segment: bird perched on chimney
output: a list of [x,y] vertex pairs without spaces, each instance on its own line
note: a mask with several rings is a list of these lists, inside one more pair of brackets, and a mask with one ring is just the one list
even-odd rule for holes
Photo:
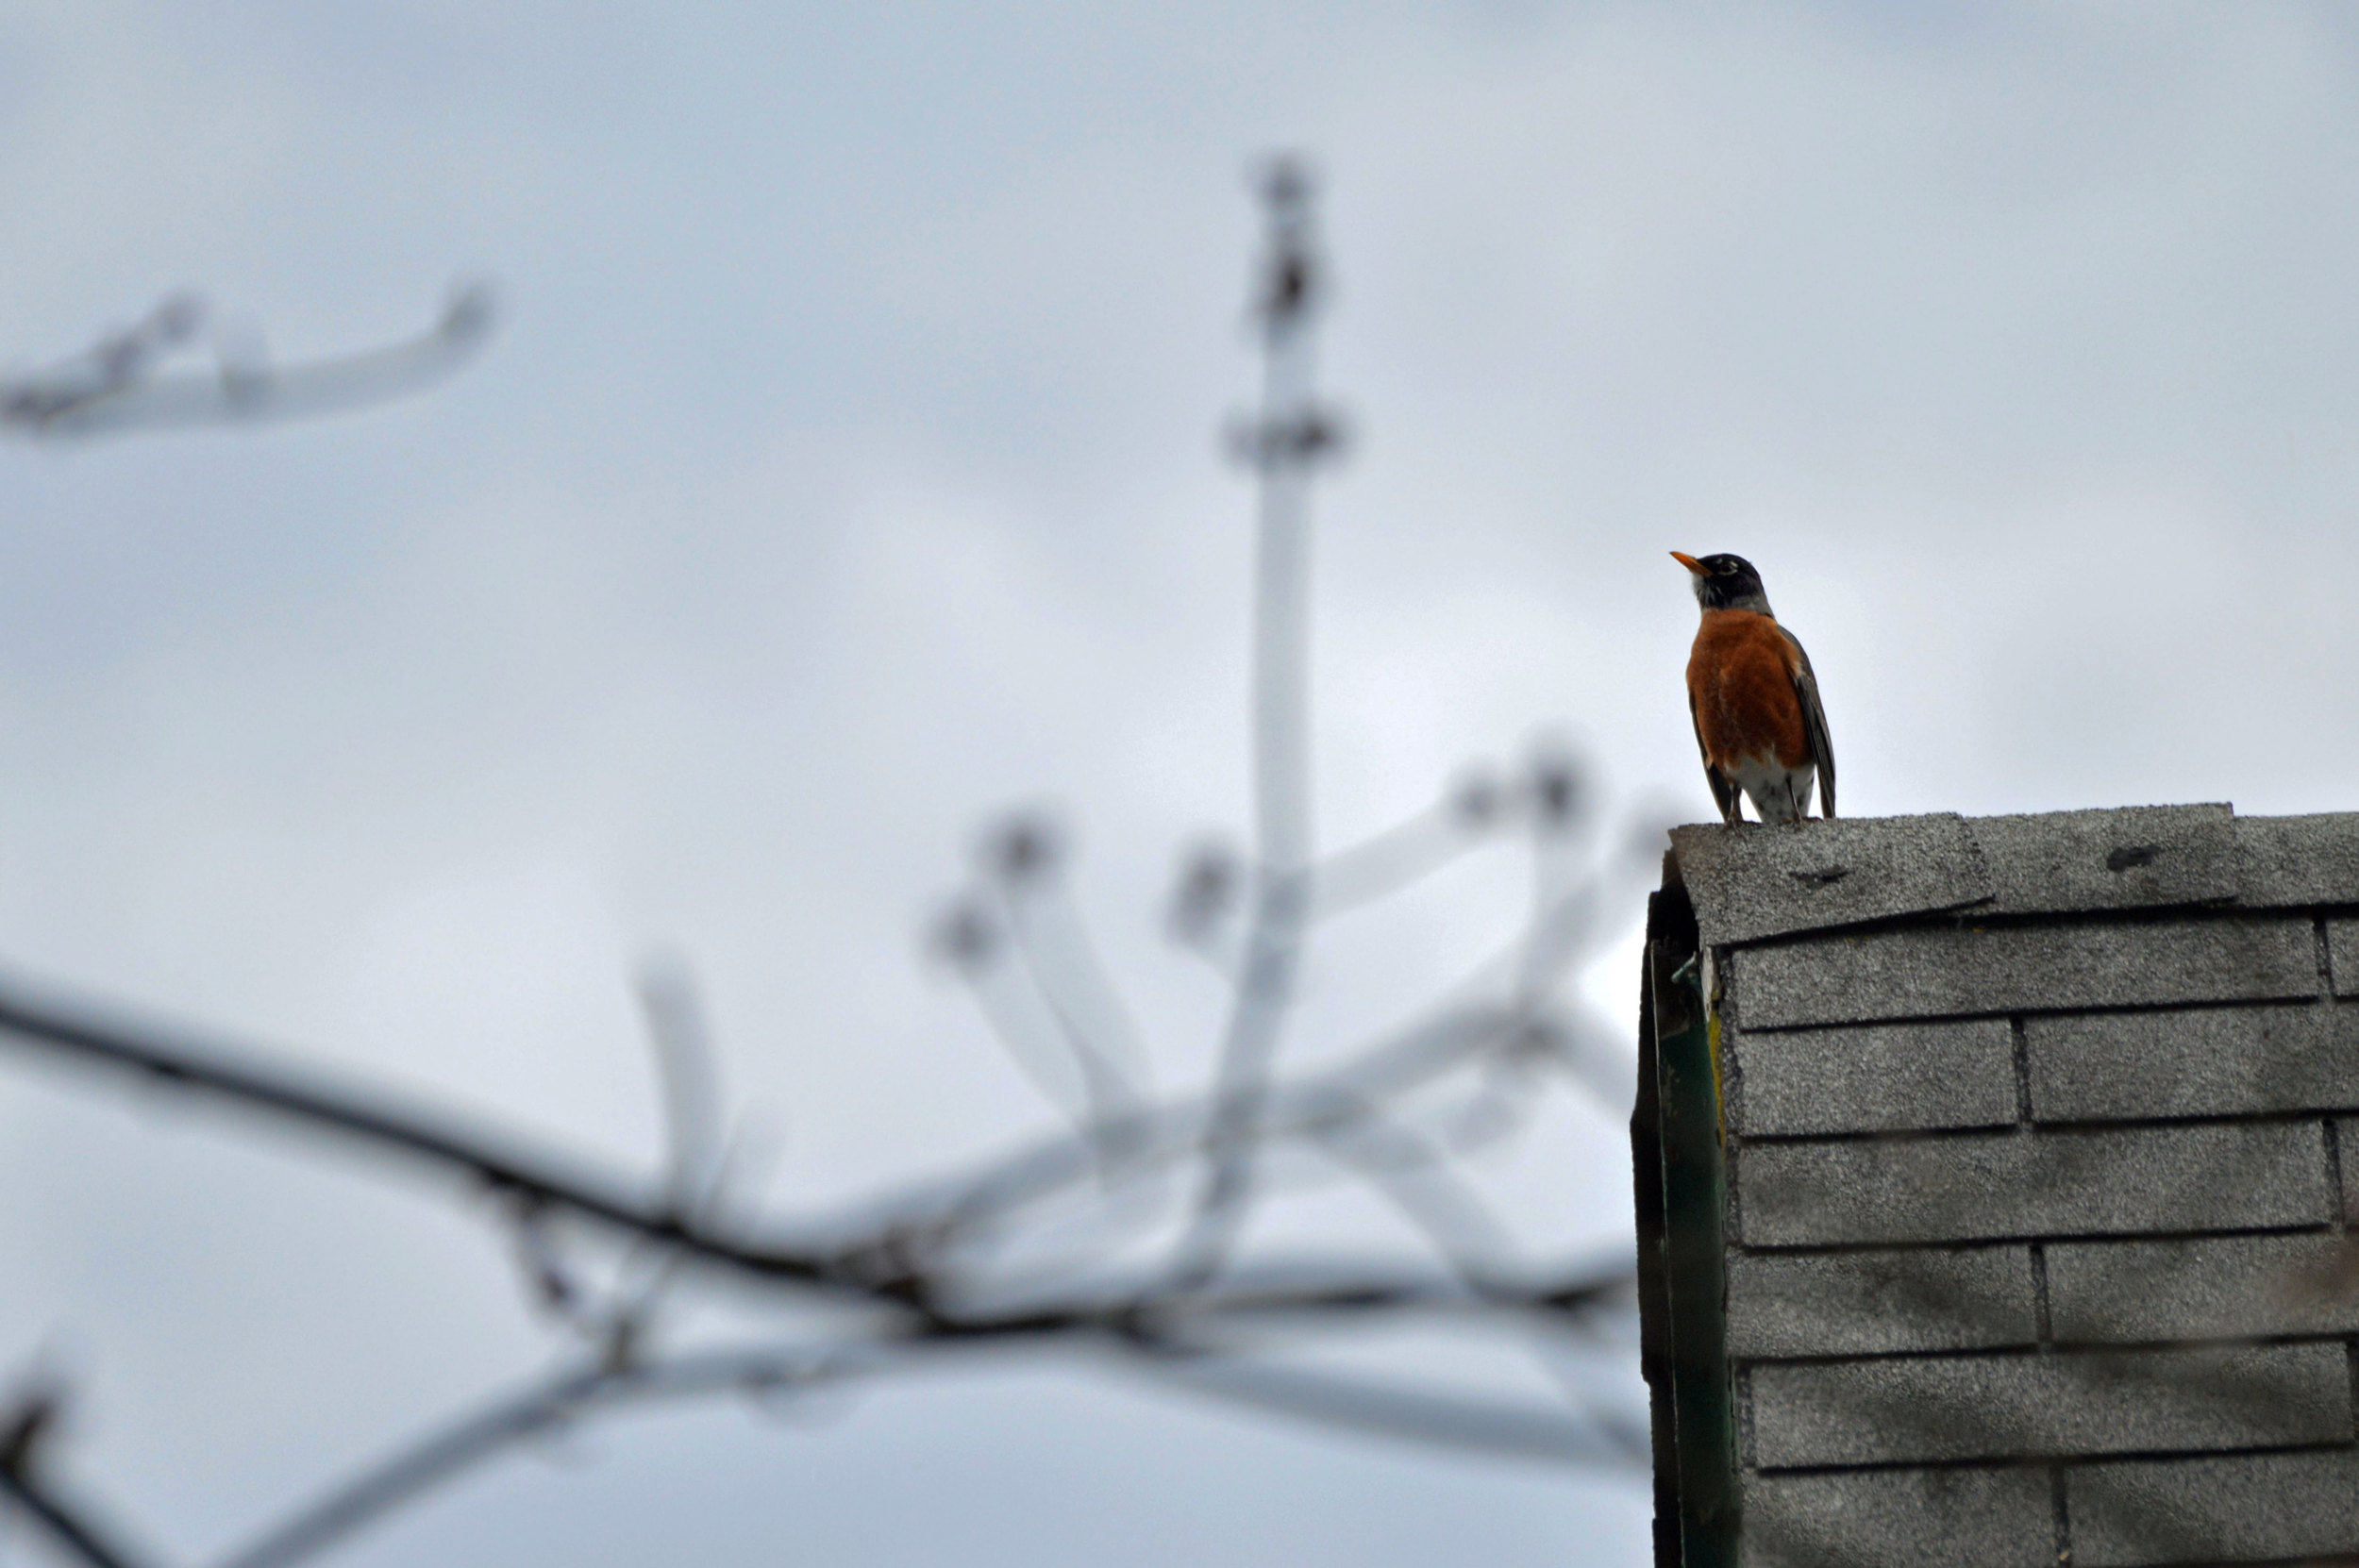
[[1775,620],[1757,571],[1740,557],[1722,553],[1698,559],[1674,550],[1672,556],[1690,571],[1702,619],[1686,672],[1690,711],[1710,788],[1726,824],[1741,822],[1740,796],[1749,798],[1762,823],[1798,824],[1808,812],[1815,781],[1823,818],[1835,817],[1835,768],[1830,735],[1812,665],[1799,642]]

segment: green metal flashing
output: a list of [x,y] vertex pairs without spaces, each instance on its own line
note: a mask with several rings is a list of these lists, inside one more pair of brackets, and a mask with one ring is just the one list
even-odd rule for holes
[[1740,1526],[1734,1404],[1726,1352],[1724,1225],[1727,1205],[1716,1017],[1712,1016],[1699,981],[1698,955],[1659,941],[1647,950],[1660,1108],[1664,1280],[1666,1291],[1681,1568],[1735,1568]]

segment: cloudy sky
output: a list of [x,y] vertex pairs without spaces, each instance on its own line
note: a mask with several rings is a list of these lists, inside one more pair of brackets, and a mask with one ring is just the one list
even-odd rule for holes
[[[1172,1079],[1201,1070],[1217,997],[1155,931],[1176,846],[1242,820],[1248,495],[1214,439],[1254,384],[1240,312],[1255,230],[1243,172],[1273,146],[1316,158],[1337,281],[1324,371],[1360,439],[1320,503],[1315,662],[1321,836],[1340,842],[1417,809],[1467,765],[1559,736],[1585,750],[1616,809],[1709,812],[1678,685],[1695,610],[1669,548],[1747,554],[1816,662],[1854,815],[2230,800],[2248,814],[2350,808],[2359,743],[2350,593],[2359,582],[2359,24],[2331,5],[1378,5],[693,7],[533,1],[388,8],[12,0],[0,14],[0,360],[37,364],[192,285],[292,359],[412,331],[459,275],[495,278],[509,311],[485,359],[430,398],[314,425],[0,450],[0,949],[11,967],[297,1049],[644,1163],[660,1143],[628,975],[651,945],[688,953],[707,985],[733,1096],[783,1130],[776,1201],[818,1204],[992,1146],[1046,1114],[914,941],[994,810],[1046,803],[1079,834],[1081,889]],[[1053,1369],[906,1384],[785,1434],[725,1411],[634,1423],[487,1474],[366,1543],[367,1563],[708,1560],[1355,1563],[1641,1560],[1644,1488],[1310,1434]],[[439,1193],[0,1061],[0,1363],[53,1356],[81,1390],[70,1458],[176,1552],[226,1544],[279,1500],[543,1351],[493,1243]],[[1485,860],[1320,957],[1313,1005],[1335,1037],[1403,1010],[1502,933],[1514,868]],[[1613,1119],[1569,1101],[1546,1123],[1565,1238],[1613,1241],[1629,1220]],[[1625,941],[1587,978],[1598,1007],[1626,1018],[1635,961]]]

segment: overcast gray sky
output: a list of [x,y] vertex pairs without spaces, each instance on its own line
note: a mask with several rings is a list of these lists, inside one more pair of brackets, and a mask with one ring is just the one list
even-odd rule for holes
[[[2349,594],[2359,582],[2359,24],[2332,5],[1374,5],[688,7],[605,3],[343,7],[11,0],[0,16],[0,357],[38,362],[192,284],[293,357],[410,331],[460,273],[497,278],[511,309],[484,361],[436,395],[367,415],[279,429],[0,451],[0,949],[14,965],[364,1068],[640,1160],[659,1143],[627,976],[650,943],[678,944],[707,980],[733,1092],[785,1126],[778,1201],[819,1202],[991,1145],[1046,1114],[912,940],[991,810],[1051,801],[1080,832],[1083,891],[1174,1079],[1201,1069],[1217,998],[1154,928],[1176,845],[1242,819],[1247,494],[1213,438],[1253,386],[1240,310],[1255,228],[1242,171],[1276,145],[1316,158],[1338,283],[1324,362],[1361,439],[1320,505],[1316,648],[1321,833],[1344,841],[1421,806],[1468,760],[1574,737],[1619,800],[1709,813],[1678,685],[1695,609],[1669,548],[1748,555],[1819,670],[1851,815],[2232,799],[2246,813],[2348,809],[2359,757]],[[1053,1371],[907,1384],[784,1435],[723,1410],[613,1427],[569,1463],[503,1466],[368,1542],[360,1562],[646,1562],[688,1547],[714,1560],[1380,1563],[1639,1560],[1644,1489],[1311,1435]],[[72,1457],[176,1548],[224,1543],[272,1502],[539,1352],[494,1244],[437,1194],[9,1067],[0,1074],[0,1360],[59,1344],[86,1390]],[[1514,880],[1506,861],[1469,864],[1413,911],[1351,928],[1313,973],[1312,1036],[1336,1039],[1401,1010],[1499,937]],[[1612,1117],[1567,1099],[1536,1132],[1563,1239],[1612,1240],[1628,1226],[1626,1157]],[[1636,983],[1627,942],[1587,981],[1617,1017]]]

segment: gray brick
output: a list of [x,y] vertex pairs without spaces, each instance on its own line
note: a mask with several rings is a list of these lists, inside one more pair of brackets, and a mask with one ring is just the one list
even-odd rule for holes
[[2033,1115],[2040,1120],[2090,1121],[2255,1113],[2359,1107],[2359,1009],[2351,1009],[2338,1032],[2330,1008],[2311,1004],[2034,1018],[2026,1025]]
[[1742,1564],[1749,1568],[2050,1568],[2055,1557],[2050,1483],[2044,1470],[2016,1467],[2000,1469],[1888,1470],[1821,1475],[1749,1476],[1745,1488]]
[[2344,1346],[2333,1343],[2186,1350],[1966,1356],[1760,1366],[1750,1374],[1756,1461],[1765,1469],[1891,1462],[2212,1450],[2345,1442],[2352,1437],[2350,1377]]
[[1733,1358],[1817,1357],[1989,1348],[2035,1343],[2039,1335],[2029,1248],[2019,1246],[1774,1255],[1732,1254],[1727,1262],[1727,1350]]
[[2226,916],[2151,924],[1918,927],[1742,950],[1732,955],[1731,988],[1742,1025],[1756,1029],[1881,1020],[2227,1001],[2290,1000],[2317,994],[2315,940],[2309,921],[2289,917]]
[[1987,900],[1993,888],[1962,818],[1951,812],[1912,817],[1813,821],[1793,828],[1709,825],[1674,828],[1670,839],[1707,945],[1742,942],[1787,933],[1959,908]]
[[2359,1450],[2101,1463],[2066,1471],[2066,1491],[2076,1564],[2081,1568],[2119,1568],[2156,1562],[2282,1560],[2359,1553]]
[[2236,819],[2236,832],[2243,855],[2238,903],[2252,908],[2359,903],[2359,812],[2302,816]]
[[2327,925],[2334,994],[2338,996],[2359,996],[2359,917],[2347,917],[2329,921]]
[[2052,912],[2173,906],[2231,900],[2237,895],[2241,862],[2232,811],[2225,804],[2070,811],[1975,819],[1968,827],[1996,885],[1995,911]]
[[1970,1021],[1865,1026],[1774,1032],[1732,1031],[1730,1038],[1741,1085],[1731,1127],[1750,1136],[2011,1125],[2018,1114],[2012,1032],[2004,1018]]
[[2046,1265],[2053,1338],[2060,1342],[2156,1342],[2341,1333],[2359,1329],[2359,1255],[2340,1232],[2049,1244]]
[[1813,1143],[1740,1143],[1733,1153],[1742,1242],[1751,1247],[1939,1242],[2290,1226],[2324,1223],[2334,1217],[2319,1124],[2247,1123],[2057,1130]]

